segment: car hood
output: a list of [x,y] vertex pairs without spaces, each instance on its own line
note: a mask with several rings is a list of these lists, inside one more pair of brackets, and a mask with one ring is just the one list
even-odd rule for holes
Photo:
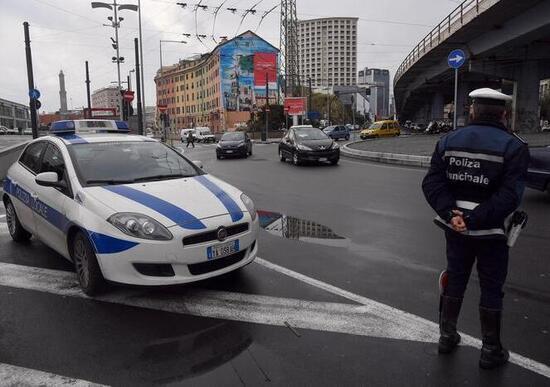
[[303,140],[299,142],[300,145],[304,145],[312,149],[312,150],[316,150],[329,149],[333,143],[333,139],[328,139],[314,140]]
[[222,147],[235,147],[240,145],[244,143],[244,140],[239,140],[241,141],[220,141],[218,144]]
[[550,145],[549,147],[537,148],[530,148],[529,153],[530,151],[530,166],[529,164],[530,169],[545,170],[550,171]]
[[178,226],[188,229],[200,229],[205,227],[200,220],[225,215],[231,217],[232,221],[237,221],[243,218],[246,209],[240,198],[242,192],[234,187],[210,175],[202,175],[197,177],[130,184],[87,187],[82,189],[84,196],[90,196],[97,203],[90,203],[90,206],[103,207],[101,211],[109,216],[119,212],[134,212],[150,216],[167,227]]

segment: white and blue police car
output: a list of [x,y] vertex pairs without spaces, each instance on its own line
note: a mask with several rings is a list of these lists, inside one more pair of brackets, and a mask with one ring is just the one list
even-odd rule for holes
[[220,275],[237,269],[253,261],[257,253],[258,219],[252,200],[236,188],[206,173],[197,165],[170,147],[151,138],[130,134],[126,122],[107,120],[69,120],[52,123],[49,135],[29,142],[18,160],[11,166],[4,181],[3,199],[9,231],[14,241],[23,242],[34,236],[74,263],[79,283],[85,294],[94,295],[105,289],[108,282],[138,285],[166,285],[186,283]]

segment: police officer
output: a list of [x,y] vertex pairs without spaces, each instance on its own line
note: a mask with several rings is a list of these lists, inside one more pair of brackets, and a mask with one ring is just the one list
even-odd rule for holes
[[518,137],[508,132],[505,126],[506,118],[506,105],[512,98],[495,90],[485,88],[472,91],[469,95],[473,101],[470,110],[470,124],[441,138],[432,156],[430,169],[423,181],[422,187],[427,201],[437,214],[436,221],[445,231],[447,246],[447,284],[440,298],[440,330],[439,353],[451,353],[460,341],[456,326],[464,295],[473,264],[476,260],[481,290],[479,309],[483,343],[479,364],[481,368],[488,369],[497,367],[507,362],[510,353],[502,347],[500,340],[503,288],[507,273],[509,250],[506,239],[506,226],[508,218],[519,206],[522,198],[529,160],[528,146]]

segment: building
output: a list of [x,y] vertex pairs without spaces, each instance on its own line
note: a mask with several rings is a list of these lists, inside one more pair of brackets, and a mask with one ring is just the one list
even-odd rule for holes
[[58,76],[59,76],[59,83],[60,91],[59,89],[60,101],[60,108],[59,112],[64,113],[68,111],[67,106],[67,97],[65,87],[65,80],[63,71],[61,70]]
[[30,111],[29,107],[25,105],[0,98],[0,126],[4,126],[10,129],[25,129],[31,127]]
[[143,117],[144,124],[144,128],[150,128],[152,129],[156,127],[156,107],[154,106],[146,106],[144,110],[144,119]]
[[212,52],[180,61],[176,64],[159,69],[155,78],[157,98],[157,105],[165,107],[168,115],[169,127],[173,130],[198,126],[209,126],[215,133],[231,129],[247,123],[255,112],[265,104],[266,94],[266,78],[270,104],[276,103],[278,94],[277,78],[278,70],[278,49],[252,32],[248,31],[230,40],[222,41]]
[[359,71],[358,76],[358,85],[361,87],[366,87],[370,89],[370,105],[371,109],[370,112],[374,119],[388,118],[390,114],[389,110],[390,88],[390,79],[389,70],[383,69],[363,68],[365,69]]
[[119,113],[119,108],[120,92],[117,86],[112,86],[99,89],[94,91],[91,97],[92,101],[92,108],[103,108],[116,109],[118,115]]
[[356,84],[357,64],[357,24],[358,18],[341,17],[327,18],[298,21],[299,74],[301,83],[306,85],[311,78],[311,83],[314,88],[337,86],[350,86]]
[[60,112],[50,113],[43,112],[39,114],[39,126],[42,127],[47,126],[49,127],[52,122],[63,120],[72,120],[85,119],[84,114],[82,110],[74,110],[72,111],[67,111],[63,113]]

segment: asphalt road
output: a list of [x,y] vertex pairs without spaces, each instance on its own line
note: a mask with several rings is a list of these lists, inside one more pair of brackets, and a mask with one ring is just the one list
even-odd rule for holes
[[32,140],[32,136],[30,135],[0,135],[0,150],[26,141]]
[[[342,159],[338,166],[295,166],[277,161],[276,145],[254,145],[254,155],[246,160],[215,160],[214,145],[200,145],[184,152],[191,160],[201,160],[206,170],[240,188],[252,197],[264,216],[277,218],[259,237],[259,260],[238,273],[192,285],[163,289],[114,288],[110,295],[96,300],[87,299],[75,288],[70,265],[35,239],[25,247],[11,242],[0,214],[0,385],[6,374],[19,375],[30,371],[40,381],[65,377],[111,385],[408,385],[488,385],[517,386],[550,385],[550,266],[549,262],[550,196],[534,191],[526,191],[524,206],[531,216],[529,226],[512,252],[505,300],[504,341],[511,350],[527,358],[514,357],[514,363],[491,373],[477,368],[478,349],[465,344],[453,356],[437,356],[437,275],[444,267],[444,242],[442,233],[431,222],[433,215],[423,200],[419,185],[425,171]],[[458,327],[468,336],[480,338],[477,312],[478,282],[472,277]],[[272,212],[288,215],[278,219]],[[21,367],[10,373],[11,366]]]

